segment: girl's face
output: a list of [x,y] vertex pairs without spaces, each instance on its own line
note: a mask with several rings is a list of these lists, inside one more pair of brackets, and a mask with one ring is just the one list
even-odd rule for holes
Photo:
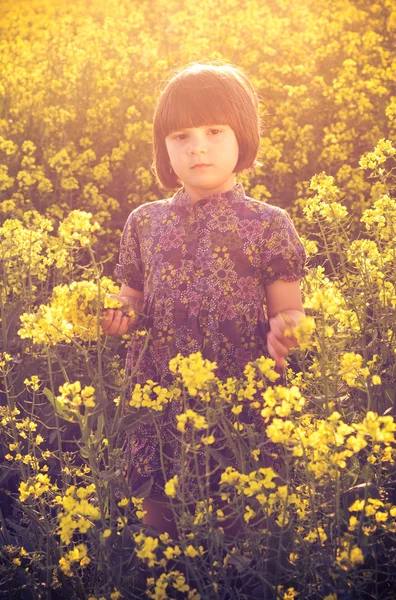
[[238,161],[239,155],[238,143],[234,131],[227,125],[207,125],[188,129],[183,129],[170,133],[165,140],[171,165],[176,174],[183,184],[186,191],[194,201],[215,193],[227,191],[235,185],[235,175],[234,170]]

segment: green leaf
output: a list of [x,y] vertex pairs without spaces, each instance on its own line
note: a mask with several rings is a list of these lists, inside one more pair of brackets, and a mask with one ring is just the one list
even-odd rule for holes
[[89,458],[89,454],[82,446],[80,449],[80,454],[82,458],[87,459]]
[[99,443],[102,438],[103,431],[104,425],[104,414],[102,413],[98,416],[97,423],[97,428],[95,432],[94,437],[95,442]]
[[98,471],[97,475],[99,478],[109,482],[115,482],[116,480],[116,473],[113,469],[112,471]]
[[147,498],[149,495],[151,491],[154,481],[153,477],[150,477],[148,480],[131,493],[134,497],[139,498]]
[[213,448],[208,447],[207,451],[217,462],[225,468],[229,467],[227,466],[232,466],[233,463],[231,459],[223,454],[219,451]]
[[130,414],[122,418],[119,427],[119,432],[124,431],[132,432],[143,424],[152,422],[153,418],[153,414],[147,409],[140,409],[131,414]]

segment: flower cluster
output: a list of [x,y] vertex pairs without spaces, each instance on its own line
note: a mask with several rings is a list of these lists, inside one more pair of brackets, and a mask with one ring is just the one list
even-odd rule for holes
[[177,398],[180,394],[180,390],[177,389],[171,390],[162,387],[151,380],[147,380],[146,384],[142,386],[141,384],[136,384],[132,392],[132,396],[129,405],[134,408],[147,407],[154,411],[158,412],[162,411],[164,406],[169,403],[172,399]]
[[368,152],[363,155],[359,160],[359,164],[362,169],[375,169],[384,163],[387,159],[396,155],[396,148],[394,148],[391,141],[383,138],[378,141],[378,142],[375,148],[372,152]]
[[93,281],[75,281],[70,284],[59,285],[54,288],[51,301],[46,305],[42,304],[35,313],[24,313],[21,317],[22,326],[18,332],[22,339],[31,339],[34,343],[50,346],[63,342],[70,343],[76,338],[87,342],[97,340],[100,334],[99,319],[100,309],[119,307],[123,304],[115,298],[111,298],[108,294],[115,294],[120,290],[108,277],[102,277],[98,284]]
[[58,230],[58,234],[61,239],[65,241],[65,243],[73,245],[77,243],[83,247],[93,243],[94,241],[92,234],[96,231],[100,229],[100,225],[96,221],[92,223],[92,213],[79,210],[72,210],[69,214],[60,224]]
[[[340,358],[340,368],[339,373],[348,386],[353,387],[358,387],[360,385],[364,384],[370,375],[370,367],[373,368],[377,358],[376,356],[363,367],[363,356],[354,352],[346,352]],[[381,384],[381,376],[374,374],[371,381],[373,385],[377,385]]]
[[170,371],[176,375],[176,379],[181,380],[191,396],[196,396],[199,390],[202,390],[209,381],[215,378],[213,371],[215,370],[217,365],[215,363],[203,358],[200,352],[198,352],[184,358],[180,353],[170,361],[169,366]]
[[389,416],[379,416],[370,410],[364,419],[357,423],[346,424],[335,410],[327,419],[312,419],[305,415],[300,420],[274,418],[266,430],[269,438],[275,443],[280,444],[286,449],[291,452],[297,463],[300,457],[305,470],[314,474],[315,479],[319,480],[334,477],[338,469],[342,470],[347,468],[349,459],[366,448],[369,462],[376,462],[380,456],[383,462],[394,462],[396,452],[394,447],[396,427],[393,417]]
[[176,415],[177,423],[177,429],[182,432],[186,432],[186,425],[187,423],[194,429],[198,430],[207,429],[209,426],[204,416],[197,413],[191,409],[187,409],[183,414]]
[[95,403],[94,399],[95,389],[91,386],[86,386],[82,389],[80,381],[77,381],[73,383],[66,383],[59,387],[60,395],[56,398],[60,403],[68,407],[72,407],[74,410],[78,410],[81,405],[85,406],[87,408],[95,408]]
[[37,473],[26,481],[21,481],[19,488],[19,501],[24,502],[31,498],[37,499],[45,494],[51,491],[58,491],[58,487],[56,483],[51,483],[51,480],[48,474],[44,473]]
[[318,193],[313,198],[309,199],[303,209],[303,211],[310,223],[319,217],[331,223],[335,221],[344,219],[348,214],[347,208],[337,201],[341,191],[334,185],[334,177],[328,176],[323,173],[316,175],[312,178],[310,185],[310,189]]
[[364,211],[361,221],[365,224],[366,229],[378,236],[379,240],[392,243],[395,235],[396,199],[391,197],[387,194],[384,194],[374,202],[373,207]]
[[59,527],[59,534],[62,541],[66,544],[70,544],[74,533],[86,533],[94,524],[93,522],[100,519],[100,511],[98,507],[93,504],[94,494],[96,489],[94,483],[86,487],[77,487],[73,485],[67,488],[64,496],[57,496],[55,503],[61,505],[63,510],[58,513]]
[[191,589],[189,585],[187,584],[185,576],[179,571],[172,570],[168,573],[162,573],[157,580],[152,577],[148,578],[146,583],[147,587],[146,592],[147,597],[156,600],[168,600],[170,597],[170,590],[173,589],[178,592],[187,593],[188,600],[199,600],[202,598],[195,589]]
[[90,562],[88,555],[88,550],[86,544],[79,544],[68,552],[59,560],[59,564],[61,569],[66,576],[72,577],[73,573],[72,564],[78,562],[80,567],[86,567]]

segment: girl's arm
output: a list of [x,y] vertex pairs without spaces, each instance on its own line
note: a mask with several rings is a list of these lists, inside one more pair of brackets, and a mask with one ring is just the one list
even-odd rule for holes
[[285,357],[289,354],[289,349],[297,345],[296,338],[285,336],[285,331],[296,326],[299,320],[304,314],[300,285],[299,281],[288,282],[283,280],[278,280],[266,286],[266,301],[270,330],[267,335],[267,342],[269,354],[275,361],[277,366],[282,368],[286,366]]
[[[102,329],[107,335],[118,336],[124,335],[134,324],[136,320],[136,317],[127,317],[121,309],[116,310],[110,309],[103,315],[101,322]],[[113,295],[111,296],[117,298],[123,302],[128,310],[132,309],[136,313],[141,312],[143,304],[143,292],[132,288],[122,283],[119,295]]]

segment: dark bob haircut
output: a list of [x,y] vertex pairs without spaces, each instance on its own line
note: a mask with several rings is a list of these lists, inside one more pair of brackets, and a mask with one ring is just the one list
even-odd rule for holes
[[152,170],[161,188],[172,189],[180,186],[181,182],[171,167],[165,139],[171,132],[186,128],[200,127],[208,124],[227,125],[233,129],[238,143],[239,155],[235,173],[262,165],[257,159],[260,146],[261,124],[259,113],[259,101],[256,91],[246,75],[231,63],[222,65],[211,63],[192,63],[175,72],[161,92],[154,114],[153,141],[153,157]]

